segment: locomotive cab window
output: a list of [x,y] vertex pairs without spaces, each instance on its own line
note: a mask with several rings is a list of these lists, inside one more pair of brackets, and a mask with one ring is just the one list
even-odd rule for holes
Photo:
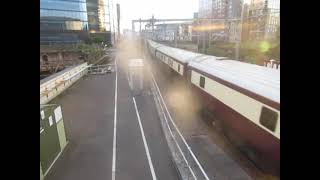
[[260,124],[262,125],[273,132],[274,132],[276,127],[278,116],[277,112],[274,111],[268,108],[264,107],[262,107],[260,118]]
[[200,76],[200,87],[203,88],[205,87],[205,78],[202,76]]

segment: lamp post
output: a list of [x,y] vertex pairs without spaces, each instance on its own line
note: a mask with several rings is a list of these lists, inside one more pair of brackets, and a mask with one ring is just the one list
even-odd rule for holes
[[240,25],[239,33],[236,44],[236,50],[235,55],[236,55],[235,59],[238,60],[239,60],[239,54],[240,54],[239,50],[242,36],[243,21],[243,17],[244,11],[243,12],[244,8],[244,0],[242,0],[241,10],[241,14]]
[[120,4],[117,3],[116,5],[117,9],[117,19],[118,33],[118,40],[120,40]]

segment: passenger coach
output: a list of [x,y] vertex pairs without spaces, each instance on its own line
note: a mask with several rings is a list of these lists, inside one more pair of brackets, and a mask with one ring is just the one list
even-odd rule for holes
[[196,57],[203,56],[202,54],[195,53],[176,48],[165,46],[158,43],[152,42],[154,41],[149,41],[150,47],[151,45],[150,51],[156,58],[162,62],[174,72],[178,75],[184,77],[186,80],[186,75],[188,62]]
[[194,94],[199,96],[202,101],[202,107],[212,113],[220,123],[227,136],[241,149],[245,150],[251,159],[258,163],[259,165],[263,164],[280,171],[280,71],[261,66],[230,60],[224,57],[218,57],[200,54],[166,46],[149,41],[151,53],[159,60],[169,67],[180,76],[181,76],[190,84]]
[[240,147],[249,147],[254,150],[253,160],[261,161],[270,166],[274,166],[279,170],[280,154],[280,71],[256,65],[249,64],[231,60],[220,61],[208,58],[209,59],[191,61],[189,64],[190,77],[188,78],[192,85],[193,91],[200,95],[204,106],[218,118],[222,120],[222,124],[230,137],[232,137]]

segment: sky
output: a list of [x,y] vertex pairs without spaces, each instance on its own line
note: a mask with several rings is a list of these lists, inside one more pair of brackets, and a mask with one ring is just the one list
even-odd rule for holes
[[[164,18],[193,18],[193,13],[198,11],[198,4],[199,0],[113,0],[114,7],[118,2],[120,5],[120,29],[131,29],[132,26],[130,22],[134,19],[150,19],[153,13],[155,19]],[[136,28],[138,28],[138,24],[136,24]]]

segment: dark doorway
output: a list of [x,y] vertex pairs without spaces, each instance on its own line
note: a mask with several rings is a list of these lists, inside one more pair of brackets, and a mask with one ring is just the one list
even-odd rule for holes
[[43,55],[42,58],[43,62],[46,64],[48,64],[48,56],[47,55]]

